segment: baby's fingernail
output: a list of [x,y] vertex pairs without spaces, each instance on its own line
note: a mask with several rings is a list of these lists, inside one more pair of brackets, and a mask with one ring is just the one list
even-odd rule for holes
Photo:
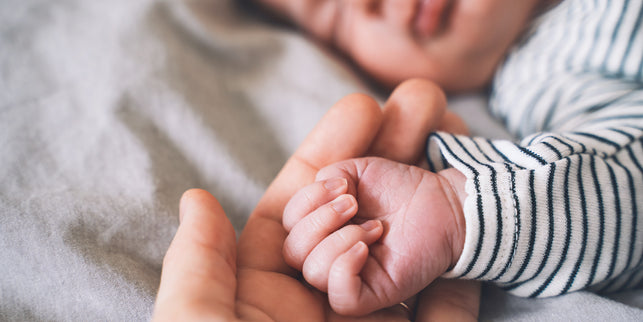
[[380,224],[379,220],[370,220],[360,224],[360,227],[369,232],[374,230],[380,226]]
[[352,209],[354,205],[354,201],[352,197],[349,195],[341,195],[333,201],[332,200],[331,207],[339,214],[343,214],[347,213]]
[[327,190],[331,192],[340,188],[347,186],[347,180],[344,178],[332,178],[334,179],[329,179],[324,182],[324,186]]
[[362,241],[358,241],[357,243],[350,248],[347,252],[347,253],[352,255],[357,254],[363,251],[363,249],[367,249],[369,247]]

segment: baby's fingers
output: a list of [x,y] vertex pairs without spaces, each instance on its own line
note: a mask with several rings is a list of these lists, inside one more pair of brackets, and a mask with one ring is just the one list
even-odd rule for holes
[[283,251],[283,255],[286,262],[292,267],[301,271],[304,262],[306,258],[313,249],[329,235],[344,225],[356,214],[358,206],[356,199],[351,195],[345,194],[340,196],[328,203],[320,207],[301,219],[292,229],[284,242]]
[[306,281],[318,289],[324,292],[328,290],[328,279],[330,270],[333,263],[336,259],[360,241],[368,245],[372,244],[380,238],[383,232],[383,228],[382,223],[378,220],[370,220],[358,225],[347,225],[334,232],[320,242],[310,253],[306,258],[303,264],[302,271]]
[[326,204],[340,195],[346,193],[348,189],[348,183],[346,179],[342,178],[329,178],[331,179],[315,182],[297,191],[289,201],[285,207],[282,219],[282,223],[286,231],[290,232],[297,223],[303,218],[321,206]]
[[359,307],[359,296],[361,295],[362,281],[360,273],[365,264],[368,257],[368,247],[364,242],[360,241],[352,247],[346,252],[342,254],[334,261],[329,274],[329,291],[332,291],[333,296],[329,296],[329,302],[334,311],[343,315],[349,315],[353,314],[356,307]]
[[[368,247],[364,243],[360,241],[347,251],[339,256],[333,263],[329,273],[328,286],[328,291],[329,303],[334,311],[342,315],[355,316],[361,316],[382,308],[390,306],[398,302],[393,299],[393,303],[389,303],[391,299],[385,290],[391,287],[391,280],[382,276],[381,267],[377,264],[373,258],[368,257]],[[371,274],[374,270],[379,271],[376,275],[381,277],[373,285],[369,279],[362,278]]]

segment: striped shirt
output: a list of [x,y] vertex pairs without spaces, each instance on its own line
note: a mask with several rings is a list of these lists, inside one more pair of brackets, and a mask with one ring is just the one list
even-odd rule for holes
[[431,134],[427,155],[434,170],[453,166],[465,174],[467,197],[464,204],[466,227],[465,245],[459,263],[445,276],[491,281],[515,295],[531,297],[547,297],[582,289],[605,292],[641,287],[643,279],[643,216],[643,207],[643,0],[566,0],[540,17],[522,43],[513,50],[498,71],[494,82],[490,105],[492,111],[520,141],[516,142],[438,133]]

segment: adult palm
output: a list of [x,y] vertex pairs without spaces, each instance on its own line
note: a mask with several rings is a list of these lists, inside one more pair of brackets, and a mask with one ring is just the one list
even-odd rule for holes
[[[375,155],[407,163],[416,163],[420,160],[427,132],[441,127],[447,130],[462,131],[461,123],[452,122],[453,115],[446,113],[444,95],[433,85],[424,81],[407,81],[396,89],[382,110],[372,98],[360,94],[349,95],[333,106],[293,155],[267,190],[250,217],[237,243],[233,229],[216,199],[203,190],[190,190],[183,195],[180,208],[181,224],[164,260],[162,277],[154,315],[155,320],[211,320],[230,321],[237,320],[260,321],[264,320],[285,321],[409,321],[409,313],[399,305],[360,317],[347,317],[338,315],[330,309],[326,295],[312,288],[301,279],[300,274],[285,263],[282,256],[282,249],[286,234],[281,222],[282,212],[289,198],[300,188],[312,182],[318,170],[327,165],[345,159],[367,155]],[[420,296],[419,320],[445,316],[456,319],[477,317],[479,294],[478,285],[460,281],[442,281]]]

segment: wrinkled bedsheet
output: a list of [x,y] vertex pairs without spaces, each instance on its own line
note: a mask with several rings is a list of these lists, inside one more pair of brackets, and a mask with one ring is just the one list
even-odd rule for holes
[[[0,0],[0,320],[109,321],[149,321],[159,281],[162,259],[178,224],[178,201],[183,191],[194,186],[206,189],[219,198],[238,232],[274,175],[330,105],[348,93],[363,92],[378,96],[347,64],[295,31],[261,21],[236,7],[233,0],[174,1],[132,0],[91,1],[75,0]],[[490,285],[484,287],[480,320],[504,321],[587,320],[643,320],[643,290],[606,297],[580,292],[550,299],[524,299],[513,297]],[[451,106],[466,118],[474,132],[495,137],[508,136],[486,113],[483,95],[451,98]]]

